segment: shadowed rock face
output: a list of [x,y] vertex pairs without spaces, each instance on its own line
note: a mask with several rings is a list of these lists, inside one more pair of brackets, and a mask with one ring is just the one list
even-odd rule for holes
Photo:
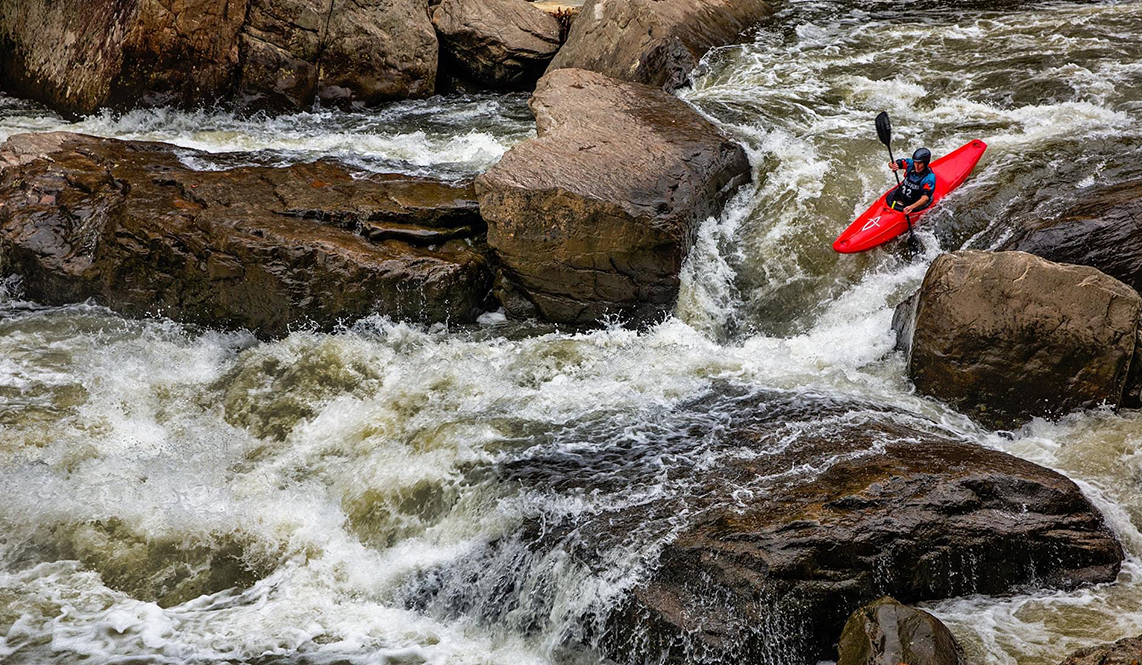
[[488,240],[504,267],[497,293],[512,316],[539,315],[553,322],[594,323],[611,314],[635,320],[653,318],[670,307],[677,296],[679,272],[699,222],[720,210],[736,188],[750,179],[749,165],[744,151],[682,101],[653,87],[622,82],[585,70],[561,69],[541,78],[530,104],[537,121],[537,138],[515,145],[495,166],[475,180],[482,213],[489,226]]
[[711,48],[748,41],[746,32],[773,11],[764,0],[587,0],[572,26],[566,42],[550,65],[548,72],[564,68],[578,68],[596,71],[617,79],[646,84],[670,90],[682,86],[703,55]]
[[292,110],[308,108],[317,96],[331,101],[372,103],[434,94],[438,46],[422,0],[22,0],[0,4],[0,78],[6,91],[43,102],[66,114],[89,114],[103,107],[120,108],[165,105],[193,107],[236,98],[241,106],[251,109]]
[[[547,496],[546,505],[582,505],[580,510],[544,513],[535,524],[449,568],[426,576],[414,595],[418,604],[435,610],[462,611],[496,623],[542,621],[552,613],[541,590],[546,575],[586,575],[585,587],[628,584],[624,594],[584,613],[583,639],[620,663],[810,663],[837,658],[836,641],[851,612],[887,594],[907,603],[970,594],[1002,594],[1035,587],[1067,588],[1115,579],[1124,553],[1096,510],[1069,479],[1035,464],[943,434],[931,422],[855,402],[763,391],[746,393],[731,387],[676,408],[631,431],[617,423],[600,434],[599,422],[556,436],[574,445],[543,445],[502,467],[501,474],[533,498]],[[628,580],[632,558],[647,564],[639,579]],[[627,567],[619,581],[609,575],[616,559]]]
[[959,665],[961,658],[960,648],[946,626],[929,613],[902,605],[890,597],[883,597],[855,611],[846,623],[840,639],[837,665],[899,665],[904,662],[928,665]]
[[449,65],[458,69],[462,75],[488,87],[506,89],[525,89],[533,87],[560,46],[560,28],[558,20],[525,0],[445,0],[434,9],[432,19]]
[[895,324],[906,348],[910,348],[908,371],[919,391],[942,400],[985,423],[998,427],[1016,425],[1032,417],[1056,415],[1073,409],[1122,404],[1137,343],[1142,297],[1127,285],[1090,267],[1054,263],[1022,252],[988,252],[966,251],[939,256],[929,269],[918,295],[900,306]]
[[1084,194],[1082,200],[1052,219],[1025,219],[1012,237],[1001,249],[1024,251],[1052,261],[1090,266],[1122,281],[1136,290],[1142,290],[1142,178],[1109,187],[1097,188]]
[[250,328],[264,335],[282,335],[290,326],[314,323],[324,327],[376,312],[415,320],[465,322],[475,318],[491,284],[487,262],[469,241],[481,230],[470,186],[454,186],[402,176],[355,176],[343,167],[324,162],[282,168],[243,167],[221,172],[192,171],[181,164],[172,146],[59,133],[13,136],[0,150],[0,251],[2,273],[21,275],[27,297],[50,305],[92,299],[129,315],[162,314],[184,321]]
[[1079,650],[1071,654],[1061,665],[1137,665],[1142,662],[1142,636],[1132,638],[1125,638],[1114,643]]

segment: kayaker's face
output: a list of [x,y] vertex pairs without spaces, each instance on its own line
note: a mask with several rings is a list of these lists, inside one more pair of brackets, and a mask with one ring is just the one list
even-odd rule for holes
[[928,164],[923,162],[914,162],[914,168],[918,173],[923,172],[928,168]]

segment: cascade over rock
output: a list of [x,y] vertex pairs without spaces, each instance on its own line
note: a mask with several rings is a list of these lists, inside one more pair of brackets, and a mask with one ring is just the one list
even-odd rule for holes
[[684,102],[656,88],[616,80],[595,72],[562,68],[541,78],[529,103],[537,122],[537,138],[515,145],[498,163],[475,180],[481,212],[489,226],[488,241],[503,266],[497,293],[509,313],[520,318],[538,314],[553,322],[594,323],[609,315],[648,320],[669,308],[677,296],[681,265],[692,244],[698,223],[719,211],[737,188],[751,178],[746,152]]
[[1129,373],[1136,353],[1142,297],[1127,285],[1091,267],[1054,263],[1027,253],[965,251],[942,255],[932,263],[917,294],[898,307],[894,323],[900,345],[909,353],[908,373],[919,391],[944,401],[987,424],[998,427],[1013,426],[1035,416],[1049,416],[1105,404],[1120,406],[1126,398]]
[[0,274],[21,275],[26,296],[49,305],[92,299],[127,315],[162,314],[183,321],[250,328],[264,335],[280,335],[292,327],[314,323],[325,328],[374,312],[422,321],[473,321],[483,303],[492,280],[485,257],[470,241],[481,229],[470,186],[452,185],[403,176],[356,174],[330,161],[282,167],[241,167],[223,171],[194,171],[182,165],[174,146],[56,133],[12,136],[0,149]]
[[234,99],[246,109],[296,110],[309,108],[316,96],[335,102],[372,103],[411,97],[426,97],[434,93],[438,48],[435,33],[428,18],[426,0],[120,0],[23,0],[0,4],[0,77],[4,90],[42,102],[66,114],[88,114],[106,106],[119,109],[165,105],[196,107]]
[[931,665],[958,665],[961,661],[960,648],[946,626],[928,612],[903,605],[887,595],[860,608],[851,615],[844,628],[839,643],[837,665],[897,665],[904,663]]
[[[536,525],[423,578],[412,596],[417,607],[437,603],[433,611],[476,611],[493,621],[551,613],[531,583],[516,588],[520,580],[543,580],[549,561],[578,562],[588,570],[604,569],[612,556],[649,558],[623,596],[597,610],[602,625],[588,635],[609,657],[624,663],[811,663],[836,658],[836,641],[851,612],[886,594],[907,603],[972,594],[1002,594],[1032,588],[1066,588],[1115,580],[1124,551],[1097,511],[1070,479],[1036,464],[942,433],[939,427],[910,415],[842,399],[727,387],[659,415],[656,426],[640,428],[630,436],[571,432],[574,448],[540,446],[504,464],[500,474],[537,497],[592,497],[582,510],[542,515]],[[661,466],[668,459],[673,470],[665,477]],[[579,574],[559,566],[556,575]]]
[[565,43],[550,65],[548,72],[564,68],[578,68],[596,71],[618,79],[651,85],[669,90],[682,86],[703,55],[711,48],[748,41],[746,31],[771,14],[772,8],[763,0],[587,0],[572,26]]
[[560,46],[560,27],[557,18],[524,0],[444,0],[433,10],[432,19],[449,65],[456,68],[464,76],[491,88],[522,89],[533,87]]

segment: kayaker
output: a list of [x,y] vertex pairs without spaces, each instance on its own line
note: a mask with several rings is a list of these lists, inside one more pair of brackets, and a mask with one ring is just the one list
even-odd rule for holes
[[900,159],[890,163],[890,169],[894,171],[904,170],[904,176],[899,186],[888,195],[886,202],[889,207],[906,213],[910,213],[922,210],[931,204],[936,184],[936,175],[929,167],[931,152],[926,148],[919,148],[913,154],[912,159]]

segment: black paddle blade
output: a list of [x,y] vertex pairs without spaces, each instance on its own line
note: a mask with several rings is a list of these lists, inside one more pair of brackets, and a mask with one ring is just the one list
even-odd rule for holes
[[876,128],[879,139],[884,145],[889,146],[891,139],[891,125],[887,112],[881,112],[875,119]]

